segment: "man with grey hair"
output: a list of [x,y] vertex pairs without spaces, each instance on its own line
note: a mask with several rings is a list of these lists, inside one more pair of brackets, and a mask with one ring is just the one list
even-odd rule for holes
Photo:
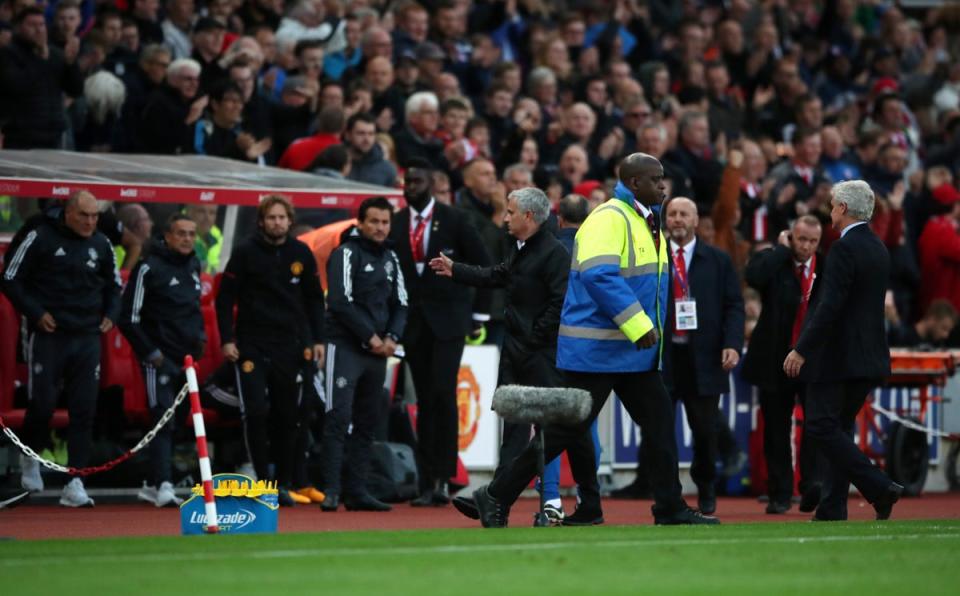
[[[516,384],[546,387],[562,385],[562,377],[555,365],[560,316],[567,285],[570,255],[557,239],[543,227],[550,213],[550,202],[543,191],[530,186],[509,193],[504,223],[515,241],[511,242],[505,261],[492,267],[478,267],[455,262],[443,254],[431,261],[430,266],[438,275],[450,277],[456,282],[479,287],[505,288],[507,296],[505,308],[506,332],[499,366],[498,385]],[[498,470],[514,459],[528,444],[530,437],[530,425],[505,423]],[[455,506],[470,517],[479,518],[471,499],[459,498],[454,500]]]
[[408,98],[404,106],[405,118],[405,125],[401,131],[394,135],[397,157],[401,167],[405,168],[409,162],[415,158],[424,159],[440,169],[449,171],[448,162],[444,154],[443,142],[435,136],[439,123],[439,102],[435,94],[427,91],[415,93]]
[[503,172],[502,181],[508,195],[514,191],[520,189],[534,186],[533,179],[533,172],[528,166],[522,163],[515,163],[505,168]]
[[166,83],[152,92],[148,99],[141,118],[140,137],[139,141],[144,152],[158,154],[177,154],[187,152],[192,145],[194,125],[201,117],[207,105],[208,99],[206,95],[199,96],[201,65],[196,61],[189,58],[174,60],[166,69]]
[[890,373],[890,354],[884,331],[884,305],[891,260],[885,246],[868,226],[875,204],[874,193],[865,181],[855,180],[837,184],[832,187],[831,214],[832,226],[842,234],[829,251],[819,303],[807,320],[794,349],[786,357],[783,368],[787,376],[807,380],[805,435],[822,455],[824,481],[820,501],[813,518],[817,521],[846,520],[849,485],[851,481],[873,506],[878,520],[888,519],[904,488],[894,482],[861,451],[851,439],[855,417],[867,397]]

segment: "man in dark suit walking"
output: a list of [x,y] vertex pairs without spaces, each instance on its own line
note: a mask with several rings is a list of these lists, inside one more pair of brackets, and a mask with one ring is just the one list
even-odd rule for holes
[[738,364],[744,340],[744,306],[739,281],[729,256],[697,239],[696,232],[698,221],[696,204],[688,198],[676,197],[666,205],[666,225],[669,236],[672,288],[668,301],[666,344],[664,348],[664,381],[675,402],[682,400],[693,435],[694,455],[690,474],[698,488],[700,512],[712,515],[716,509],[716,479],[718,403],[719,395],[729,391],[729,372]]
[[[767,514],[784,514],[790,509],[793,492],[793,470],[791,442],[792,415],[798,396],[802,405],[805,401],[805,387],[800,381],[786,376],[781,365],[788,352],[795,346],[807,314],[812,311],[819,297],[822,284],[823,261],[816,252],[822,235],[822,228],[818,218],[806,214],[794,221],[791,229],[781,232],[776,246],[759,252],[750,259],[745,272],[746,282],[762,295],[762,309],[742,366],[742,377],[758,388],[764,427],[763,445],[766,462],[769,501],[766,510]],[[799,455],[801,476],[799,489],[803,497],[800,506],[801,511],[812,512],[819,500],[820,488],[813,478],[815,450],[802,447]]]
[[471,289],[436,274],[427,263],[441,254],[466,264],[484,267],[489,266],[489,258],[477,231],[459,211],[435,200],[431,195],[432,166],[423,159],[410,159],[405,174],[404,196],[409,206],[395,213],[390,237],[401,266],[408,292],[408,315],[403,344],[417,396],[418,409],[417,420],[418,453],[421,479],[421,495],[410,504],[417,506],[442,506],[449,503],[448,479],[455,475],[458,451],[458,413],[456,397],[457,379],[466,336],[477,331],[482,321],[488,319],[489,290],[478,290],[475,295]]
[[884,301],[891,260],[885,247],[868,226],[875,204],[874,193],[865,182],[857,180],[835,184],[831,192],[831,223],[842,235],[831,247],[824,276],[824,287],[817,308],[807,322],[794,350],[789,353],[783,364],[784,371],[791,378],[799,377],[809,383],[807,393],[806,431],[824,457],[824,485],[821,500],[813,519],[819,521],[846,520],[847,500],[850,481],[874,507],[877,519],[888,519],[903,490],[866,457],[854,443],[850,431],[867,395],[890,374],[890,357],[884,329]]

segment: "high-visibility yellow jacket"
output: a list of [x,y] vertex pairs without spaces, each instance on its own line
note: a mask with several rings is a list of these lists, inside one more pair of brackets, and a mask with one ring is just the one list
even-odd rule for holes
[[559,369],[586,372],[642,372],[660,369],[661,343],[648,349],[638,349],[634,342],[656,326],[662,339],[665,320],[669,287],[668,240],[662,233],[658,255],[648,224],[632,205],[615,197],[594,210],[583,223],[576,235],[568,286],[560,322],[557,357],[557,365]]

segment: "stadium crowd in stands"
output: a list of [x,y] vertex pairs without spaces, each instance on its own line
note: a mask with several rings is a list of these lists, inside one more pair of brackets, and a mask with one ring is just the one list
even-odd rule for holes
[[[4,149],[59,148],[78,151],[212,155],[380,185],[400,186],[406,166],[422,158],[434,166],[433,197],[466,213],[495,264],[505,257],[503,222],[509,192],[531,185],[546,191],[556,213],[565,195],[582,195],[592,209],[612,195],[621,159],[638,151],[662,160],[669,196],[690,197],[699,213],[697,238],[729,254],[745,292],[747,343],[760,314],[761,297],[743,278],[750,256],[775,245],[796,219],[810,215],[822,222],[822,255],[840,235],[829,224],[831,184],[863,178],[877,194],[877,207],[870,223],[893,259],[885,314],[892,345],[960,346],[960,294],[960,6],[946,2],[911,10],[886,0],[316,0],[50,0],[4,0],[0,5],[0,128]],[[205,272],[217,271],[221,238],[211,207],[192,207],[187,213],[198,222],[197,253]],[[0,197],[0,230],[16,231],[33,208],[29,202]],[[503,336],[503,294],[494,290],[487,329],[492,341]],[[147,245],[150,229],[125,236],[134,246]],[[148,213],[127,211],[122,219],[140,223]],[[150,205],[144,205],[156,222],[167,221]]]

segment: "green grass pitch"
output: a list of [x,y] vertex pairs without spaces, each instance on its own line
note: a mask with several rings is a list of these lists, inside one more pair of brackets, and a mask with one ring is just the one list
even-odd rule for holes
[[494,596],[588,594],[761,594],[960,595],[960,520],[867,523],[773,523],[694,527],[631,526],[580,528],[520,528],[504,530],[459,530],[137,538],[0,542],[0,591],[4,596],[43,595],[216,595],[397,594],[435,595],[484,594]]

